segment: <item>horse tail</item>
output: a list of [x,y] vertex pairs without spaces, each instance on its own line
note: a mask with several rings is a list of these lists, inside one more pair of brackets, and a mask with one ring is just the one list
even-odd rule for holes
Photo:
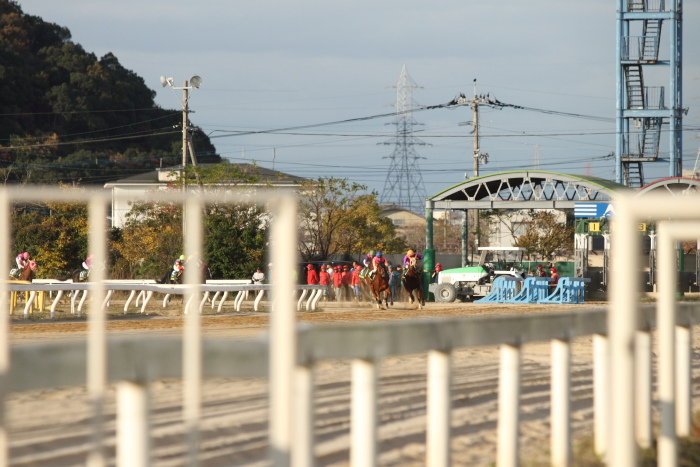
[[166,284],[169,279],[170,275],[170,270],[167,270],[162,279],[158,280],[156,280],[156,283],[161,284]]
[[61,281],[65,281],[71,279],[72,279],[72,272],[67,274],[56,278],[56,280]]

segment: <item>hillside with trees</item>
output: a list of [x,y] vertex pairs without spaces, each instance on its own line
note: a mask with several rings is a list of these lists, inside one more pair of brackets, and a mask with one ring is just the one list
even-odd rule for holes
[[[147,171],[159,166],[178,165],[181,160],[181,110],[169,110],[158,107],[154,102],[155,92],[147,87],[143,79],[121,65],[111,52],[99,58],[71,40],[71,34],[68,29],[24,13],[17,1],[0,0],[0,180],[5,183],[64,183],[99,184]],[[215,163],[221,161],[209,139],[199,128],[191,131],[198,162]]]

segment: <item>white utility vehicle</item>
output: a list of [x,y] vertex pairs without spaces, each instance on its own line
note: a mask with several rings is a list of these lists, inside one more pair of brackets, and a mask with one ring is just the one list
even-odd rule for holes
[[521,261],[524,254],[525,248],[521,247],[479,247],[480,257],[478,266],[456,268],[444,270],[439,273],[437,283],[430,283],[429,290],[434,294],[436,302],[453,302],[458,298],[462,300],[471,299],[475,296],[486,296],[490,291],[495,277],[506,276],[522,277],[522,273],[511,267],[507,266]]

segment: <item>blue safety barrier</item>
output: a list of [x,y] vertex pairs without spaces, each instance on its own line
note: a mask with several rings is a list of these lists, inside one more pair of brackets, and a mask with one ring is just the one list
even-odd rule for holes
[[518,292],[517,287],[518,283],[522,281],[522,278],[518,278],[506,276],[495,277],[491,290],[488,295],[479,300],[475,300],[474,302],[483,303],[504,303],[516,296]]
[[591,278],[580,278],[562,277],[557,284],[556,288],[545,298],[537,302],[540,303],[577,304],[584,303],[585,283],[591,282]]
[[549,295],[549,283],[553,280],[549,277],[527,277],[524,281],[523,286],[519,293],[512,298],[505,301],[507,303],[536,303],[542,299],[546,299]]

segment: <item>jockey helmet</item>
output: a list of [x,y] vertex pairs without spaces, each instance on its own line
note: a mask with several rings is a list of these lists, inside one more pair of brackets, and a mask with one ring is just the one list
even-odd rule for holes
[[379,252],[376,252],[376,256],[379,258],[381,258],[383,255],[381,251],[377,251]]
[[28,259],[29,259],[30,255],[28,252],[25,252],[22,254],[23,258]]
[[411,256],[415,254],[415,251],[412,249],[408,249],[407,253],[410,257]]
[[179,260],[184,261],[186,259],[185,255],[181,255],[179,258]]
[[326,268],[326,266],[325,265],[321,265],[320,269],[325,270]]
[[374,256],[375,255],[375,251],[374,250],[370,250],[369,253],[370,256]]
[[437,263],[436,266],[436,267],[440,266],[438,267],[442,267],[441,263]]
[[307,267],[309,269],[313,269],[313,265],[312,264],[308,264]]
[[557,272],[556,268],[552,267],[551,269],[550,267],[550,271],[553,273],[556,273]]

